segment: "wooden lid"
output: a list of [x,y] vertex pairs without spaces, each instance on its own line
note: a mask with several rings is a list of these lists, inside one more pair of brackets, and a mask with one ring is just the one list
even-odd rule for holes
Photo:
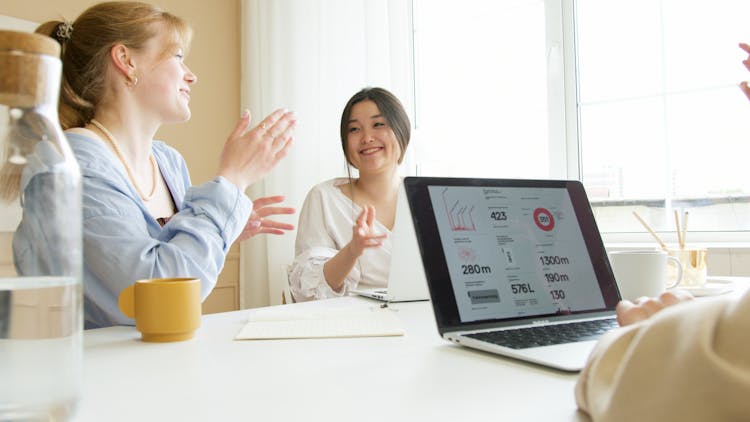
[[50,37],[39,34],[14,31],[0,30],[0,52],[5,51],[21,51],[34,54],[40,54],[53,56],[59,58],[60,54],[60,44],[55,40]]
[[29,108],[44,104],[56,104],[59,91],[61,67],[59,43],[52,38],[39,34],[11,31],[0,31],[0,90],[0,103],[13,107]]

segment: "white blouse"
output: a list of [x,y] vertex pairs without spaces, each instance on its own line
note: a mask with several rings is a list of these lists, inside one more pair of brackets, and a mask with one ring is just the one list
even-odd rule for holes
[[291,291],[296,301],[304,301],[342,296],[354,288],[386,287],[387,283],[392,249],[390,231],[376,219],[375,224],[375,232],[388,234],[381,248],[367,248],[346,278],[343,288],[338,292],[333,290],[326,281],[323,272],[323,265],[351,241],[356,220],[362,209],[345,195],[339,187],[350,182],[348,178],[336,178],[314,186],[307,196],[300,214],[295,247],[295,259],[289,271],[289,279]]

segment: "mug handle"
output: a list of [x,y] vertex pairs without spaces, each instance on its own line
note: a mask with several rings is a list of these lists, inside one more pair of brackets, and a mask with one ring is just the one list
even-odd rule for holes
[[124,315],[130,318],[135,318],[135,308],[134,304],[135,300],[134,295],[135,284],[132,284],[124,289],[120,294],[118,300],[118,306]]
[[681,281],[683,273],[683,269],[681,263],[681,261],[677,258],[673,256],[667,256],[668,260],[672,261],[678,270],[676,280],[672,285],[667,286],[667,290],[675,287],[679,285]]

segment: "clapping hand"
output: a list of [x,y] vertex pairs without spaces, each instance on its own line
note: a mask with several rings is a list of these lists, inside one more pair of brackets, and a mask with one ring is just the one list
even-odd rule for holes
[[251,116],[249,111],[245,111],[225,143],[220,159],[218,175],[225,178],[243,191],[250,185],[266,176],[287,153],[292,143],[293,135],[296,124],[294,113],[283,109],[278,109],[262,120],[259,125],[251,128]]
[[375,213],[375,208],[370,205],[366,205],[360,214],[357,219],[356,224],[353,228],[353,236],[349,246],[350,251],[353,256],[357,257],[361,256],[365,249],[382,246],[384,239],[388,236],[385,234],[376,234],[374,229]]
[[280,203],[286,198],[280,194],[276,196],[264,197],[253,200],[253,211],[245,227],[237,240],[241,241],[262,233],[269,234],[282,235],[286,231],[294,229],[294,225],[266,219],[265,218],[272,215],[295,214],[294,208],[288,207],[277,207],[269,205]]

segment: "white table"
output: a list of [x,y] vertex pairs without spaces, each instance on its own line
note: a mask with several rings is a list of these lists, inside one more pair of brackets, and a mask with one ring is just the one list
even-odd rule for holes
[[[84,371],[83,396],[77,412],[76,421],[273,421],[322,421],[483,420],[585,420],[585,415],[577,412],[573,392],[577,376],[453,345],[438,337],[430,304],[426,302],[392,304],[407,333],[401,337],[256,341],[234,341],[234,336],[247,321],[248,310],[205,316],[194,340],[173,343],[143,343],[134,327],[115,327],[87,331],[84,336]],[[335,300],[283,306],[338,306],[370,300],[345,296]]]
[[[143,343],[134,327],[113,327],[85,332],[83,397],[77,414],[77,421],[315,421],[461,421],[465,420],[550,421],[587,420],[586,416],[576,410],[573,390],[578,376],[453,345],[438,336],[430,304],[426,302],[392,304],[407,333],[402,337],[249,341],[234,341],[234,337],[246,322],[249,310],[204,316],[194,339],[175,343]],[[332,300],[288,305],[297,307],[340,306],[376,302],[354,296]],[[750,284],[750,278],[731,278],[738,288],[732,295],[739,296]]]

